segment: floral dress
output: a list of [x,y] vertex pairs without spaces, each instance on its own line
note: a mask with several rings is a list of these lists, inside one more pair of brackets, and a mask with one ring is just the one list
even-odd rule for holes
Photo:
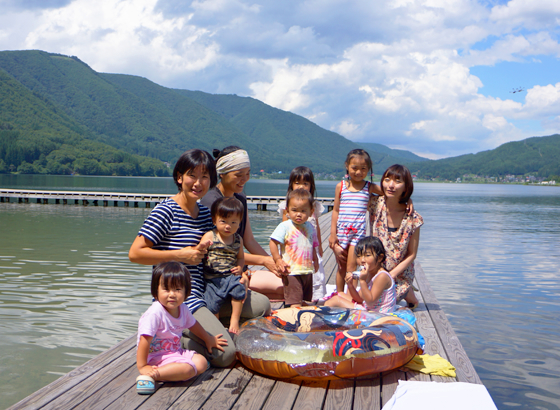
[[[373,196],[369,206],[370,218],[370,227],[371,235],[379,238],[382,242],[385,248],[386,254],[386,260],[383,267],[389,272],[397,266],[407,255],[408,244],[415,231],[423,225],[423,218],[416,211],[411,215],[405,215],[399,228],[394,232],[390,232],[387,223],[387,207],[383,196]],[[396,284],[397,302],[403,299],[411,287],[414,279],[414,261],[395,280]]]

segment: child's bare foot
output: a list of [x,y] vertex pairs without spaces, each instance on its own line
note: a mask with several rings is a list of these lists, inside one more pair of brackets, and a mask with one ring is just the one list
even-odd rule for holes
[[238,334],[239,332],[239,325],[238,321],[234,321],[233,318],[230,322],[229,332],[233,334]]

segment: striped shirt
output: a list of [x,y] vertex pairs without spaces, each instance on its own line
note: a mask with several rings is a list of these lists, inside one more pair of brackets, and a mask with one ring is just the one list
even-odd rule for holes
[[[198,245],[203,235],[214,227],[209,209],[203,205],[198,204],[199,213],[196,219],[187,214],[173,199],[169,198],[163,201],[153,209],[145,221],[138,234],[143,236],[154,244],[153,249],[158,250],[175,250]],[[202,271],[202,263],[196,266],[186,265],[191,275],[191,294],[187,299],[186,303],[189,309],[193,313],[202,306],[206,306],[204,300],[205,284]]]
[[362,190],[355,192],[348,190],[347,185],[343,180],[340,196],[340,203],[338,219],[338,225],[346,225],[350,224],[359,226],[363,224],[365,228],[366,214],[370,194],[369,193],[370,182],[366,181]]

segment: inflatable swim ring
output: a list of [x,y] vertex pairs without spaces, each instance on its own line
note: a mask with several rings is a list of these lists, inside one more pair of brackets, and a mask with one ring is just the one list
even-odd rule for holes
[[[350,378],[377,373],[401,367],[422,351],[419,342],[419,336],[413,326],[404,319],[395,315],[391,315],[351,309],[322,307],[305,307],[282,309],[273,312],[272,316],[250,320],[244,323],[235,339],[238,359],[247,367],[257,372],[271,377],[307,380],[314,379],[323,379]],[[406,312],[399,316],[407,316]]]

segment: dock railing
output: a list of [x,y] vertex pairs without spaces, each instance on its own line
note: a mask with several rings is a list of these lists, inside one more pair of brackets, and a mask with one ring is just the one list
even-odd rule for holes
[[[123,193],[115,192],[73,191],[32,190],[0,188],[0,202],[8,202],[15,201],[19,203],[24,203],[35,202],[41,204],[48,204],[50,203],[68,205],[78,205],[109,206],[111,203],[114,207],[123,206],[127,207],[131,205],[137,208],[142,202],[146,208],[154,206],[165,199],[170,197],[170,194]],[[266,211],[269,205],[277,206],[281,201],[285,200],[285,196],[247,196],[247,203],[251,205],[256,205],[256,209]],[[327,211],[332,211],[334,204],[334,198],[321,197],[315,199],[324,205]]]

